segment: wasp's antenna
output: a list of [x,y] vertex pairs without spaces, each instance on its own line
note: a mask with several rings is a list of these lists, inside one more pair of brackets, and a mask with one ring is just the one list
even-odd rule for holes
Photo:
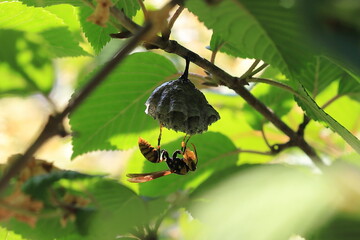
[[189,67],[190,61],[189,57],[185,57],[186,63],[185,69],[183,74],[180,78],[180,79],[187,80],[188,80]]

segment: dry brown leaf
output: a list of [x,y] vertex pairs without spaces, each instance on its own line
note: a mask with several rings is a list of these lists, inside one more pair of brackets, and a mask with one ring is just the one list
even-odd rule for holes
[[110,1],[112,0],[96,0],[97,2],[96,8],[95,9],[93,13],[87,19],[87,21],[92,22],[95,24],[100,25],[98,26],[106,27],[106,23],[108,22],[110,15],[110,9],[113,5],[114,4]]

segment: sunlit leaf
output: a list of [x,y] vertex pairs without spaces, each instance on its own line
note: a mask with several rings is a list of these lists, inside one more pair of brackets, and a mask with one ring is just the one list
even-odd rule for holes
[[108,76],[106,81],[97,88],[94,92],[74,113],[70,115],[70,123],[74,134],[72,143],[74,152],[72,157],[91,151],[116,149],[114,145],[118,146],[118,148],[126,148],[131,147],[137,144],[138,133],[144,131],[154,128],[158,123],[144,113],[145,109],[145,102],[152,90],[166,80],[171,80],[171,76],[177,72],[173,64],[166,58],[156,54],[150,53],[136,53],[131,55],[118,67]]
[[48,46],[48,51],[54,57],[77,56],[84,55],[88,55],[83,49],[79,47],[79,43],[75,41],[71,33],[62,20],[55,15],[42,8],[29,7],[18,2],[0,2],[0,24],[3,29],[14,30],[24,32],[36,33],[41,35],[43,40]]
[[347,95],[351,98],[355,100],[360,101],[360,83],[356,81],[353,77],[347,74],[345,74],[341,79],[339,83],[338,92],[338,94],[343,95]]
[[26,240],[19,235],[15,234],[12,232],[7,230],[7,229],[0,227],[0,239],[9,240]]
[[[334,190],[330,182],[325,178],[321,178],[312,174],[281,166],[267,165],[269,166],[238,167],[236,173],[235,169],[230,169],[231,173],[224,171],[214,175],[201,185],[210,185],[194,197],[192,195],[193,204],[190,209],[191,213],[204,224],[203,235],[197,239],[218,239],[225,235],[230,239],[243,239],[266,240],[289,239],[291,235],[309,232],[328,219],[335,210],[338,191]],[[226,219],[226,224],[219,224],[220,219]]]
[[66,236],[74,233],[77,231],[75,225],[70,222],[64,227],[61,225],[59,216],[52,218],[43,218],[38,220],[35,228],[34,228],[23,222],[18,221],[13,218],[9,221],[2,223],[2,226],[22,236],[26,239],[46,240],[53,239],[59,239]]
[[299,19],[296,13],[295,9],[286,8],[280,5],[279,1],[273,0],[268,1],[254,0],[238,0],[234,1],[226,0],[222,1],[217,5],[209,5],[202,1],[193,1],[186,1],[186,6],[199,17],[199,20],[203,22],[209,28],[226,43],[228,43],[236,49],[240,50],[237,56],[260,59],[276,67],[288,76],[291,72],[301,70],[310,59],[309,49],[304,42],[300,27],[298,23]]
[[33,6],[40,7],[48,6],[60,4],[70,4],[74,6],[83,6],[87,3],[83,3],[85,2],[81,0],[22,0],[20,1],[29,6]]
[[[262,86],[257,86],[253,92],[258,99],[262,102],[274,112],[277,116],[281,117],[288,113],[291,109],[293,105],[293,95],[285,90],[273,86],[269,87],[264,87],[268,89],[267,91],[260,94],[256,94],[256,90]],[[264,124],[268,122],[264,117],[253,109],[253,108],[246,104],[243,109],[246,118],[249,125],[255,130],[261,130]]]
[[[88,21],[87,19],[93,12],[95,10],[87,6],[85,6],[80,8],[79,16],[81,25],[85,35],[90,43],[94,49],[96,53],[99,53],[102,48],[111,40],[110,34],[117,33],[121,30],[116,27],[110,22],[106,23],[106,27],[99,26],[93,23]],[[119,0],[113,2],[115,6],[119,9],[123,10],[126,16],[130,18],[134,16],[140,7],[137,1],[127,0]]]
[[[96,200],[95,205],[97,209],[92,218],[89,226],[88,227],[89,231],[87,239],[91,240],[106,239],[114,239],[119,235],[125,234],[132,228],[141,224],[146,213],[145,206],[142,200],[133,192],[127,188],[115,182],[115,181],[104,180],[96,182],[94,185],[89,186],[87,190]],[[104,221],[104,219],[108,219],[112,221]]]
[[2,78],[0,82],[0,90],[1,94],[18,94],[25,95],[40,91],[44,93],[48,93],[52,87],[53,79],[53,67],[46,48],[43,45],[41,40],[34,39],[19,31],[9,30],[0,30],[0,44],[7,51],[0,51],[0,70]]
[[314,98],[320,93],[328,86],[334,81],[339,79],[344,72],[343,70],[333,63],[327,59],[323,57],[315,57],[313,61],[308,64],[307,68],[302,71],[298,79],[303,85],[311,94],[312,97]]

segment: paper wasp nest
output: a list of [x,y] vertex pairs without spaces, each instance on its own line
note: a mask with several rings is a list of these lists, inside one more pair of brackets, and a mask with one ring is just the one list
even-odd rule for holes
[[187,66],[183,75],[178,79],[167,82],[156,88],[146,102],[146,113],[159,121],[164,126],[170,129],[187,133],[188,134],[195,134],[207,131],[209,125],[220,119],[218,112],[208,103],[203,93],[196,88],[193,83],[189,80],[187,71],[188,67],[188,61]]

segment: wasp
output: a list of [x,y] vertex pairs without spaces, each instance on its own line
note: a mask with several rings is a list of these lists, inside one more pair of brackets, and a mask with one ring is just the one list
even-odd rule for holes
[[[190,171],[195,171],[197,166],[198,159],[195,145],[192,144],[194,151],[187,149],[187,143],[191,137],[190,135],[186,141],[187,134],[184,138],[181,144],[181,150],[175,150],[171,157],[170,156],[167,150],[160,150],[161,129],[160,134],[158,140],[158,146],[154,147],[145,140],[143,138],[139,138],[138,144],[141,152],[145,158],[149,161],[153,163],[159,163],[164,161],[167,163],[169,170],[165,170],[156,172],[136,174],[127,174],[127,177],[131,177],[127,180],[135,183],[140,183],[149,181],[173,173],[181,175],[185,175]],[[182,158],[177,156],[181,154]]]

